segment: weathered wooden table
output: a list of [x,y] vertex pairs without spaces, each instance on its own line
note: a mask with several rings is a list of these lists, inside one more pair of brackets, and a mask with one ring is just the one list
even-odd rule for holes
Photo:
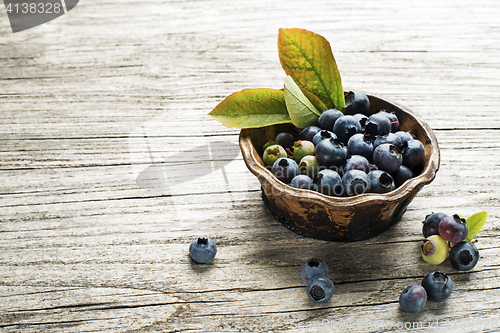
[[[500,2],[491,0],[421,1],[405,4],[391,0],[335,3],[330,1],[171,1],[154,2],[86,0],[58,20],[13,35],[4,8],[0,7],[0,332],[168,332],[283,331],[380,332],[415,329],[448,332],[498,332],[500,328],[500,242],[499,169],[500,87]],[[388,98],[412,109],[433,127],[441,148],[441,165],[436,179],[419,193],[399,223],[378,237],[355,243],[333,243],[296,236],[273,219],[261,200],[259,182],[246,168],[237,147],[239,130],[226,128],[206,115],[225,97],[244,88],[282,88],[284,77],[277,54],[277,35],[279,27],[301,27],[324,35],[331,43],[346,89],[359,89]],[[420,259],[421,220],[432,211],[468,215],[485,210],[490,214],[486,225],[478,236],[481,259],[472,272],[460,273],[447,262],[435,267]],[[400,291],[436,268],[449,274],[456,285],[451,298],[443,304],[429,302],[420,314],[404,314],[397,308]],[[327,261],[337,292],[326,305],[309,302],[299,272],[301,263],[314,256]],[[208,265],[193,264],[188,255],[189,244],[200,234],[214,238],[219,250],[215,261]],[[163,177],[159,185],[151,188],[137,180],[147,172]]]

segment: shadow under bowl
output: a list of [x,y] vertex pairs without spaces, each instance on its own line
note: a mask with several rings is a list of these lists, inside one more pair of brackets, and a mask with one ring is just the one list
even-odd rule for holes
[[317,239],[332,241],[355,241],[364,240],[378,235],[400,220],[408,205],[423,187],[433,181],[439,168],[440,156],[437,139],[429,126],[421,119],[409,110],[379,97],[367,94],[370,100],[370,113],[375,113],[383,109],[394,112],[400,121],[400,130],[409,131],[425,146],[425,158],[423,163],[417,171],[418,175],[408,180],[396,189],[386,194],[367,193],[351,197],[338,197],[328,196],[315,191],[298,189],[292,187],[280,181],[266,168],[262,158],[262,147],[265,143],[274,139],[278,133],[285,131],[295,134],[299,133],[298,129],[290,124],[279,125],[241,130],[239,140],[240,148],[245,162],[248,168],[258,179],[261,184],[263,200],[276,220],[291,230],[300,235]]

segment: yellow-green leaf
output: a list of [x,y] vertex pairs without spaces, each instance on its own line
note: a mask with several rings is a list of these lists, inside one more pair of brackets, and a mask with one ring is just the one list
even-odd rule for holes
[[321,113],[329,108],[323,103],[323,101],[315,95],[309,91],[303,88],[301,88],[301,90],[304,94],[320,113]]
[[285,101],[288,112],[293,124],[299,128],[304,128],[308,126],[316,124],[318,119],[321,114],[304,94],[291,77],[287,76],[285,80],[284,89]]
[[307,30],[294,28],[294,29],[279,29],[278,43],[279,55],[281,64],[286,73],[292,77],[300,88],[304,88],[317,96],[329,107],[334,107],[343,112],[345,105],[344,94],[342,86],[341,79],[329,42],[323,37],[317,34]]
[[287,110],[283,91],[273,89],[263,88],[261,89],[246,89],[232,94],[216,106],[209,114],[212,117],[228,127],[247,128],[261,127],[292,122]]
[[482,212],[476,213],[470,216],[466,219],[466,223],[468,228],[468,234],[465,240],[463,241],[470,241],[474,238],[484,225],[486,221],[488,215],[487,212],[483,211]]

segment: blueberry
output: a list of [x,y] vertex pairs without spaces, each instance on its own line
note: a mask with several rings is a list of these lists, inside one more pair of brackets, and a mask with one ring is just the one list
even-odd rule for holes
[[447,215],[443,213],[434,213],[434,212],[426,216],[425,220],[423,222],[423,226],[422,230],[423,234],[424,237],[427,238],[432,235],[439,235],[439,224],[442,219]]
[[344,113],[347,115],[353,115],[358,113],[366,115],[368,114],[370,107],[370,103],[369,99],[365,93],[358,91],[349,91],[344,95],[345,99],[345,108]]
[[381,144],[385,143],[389,143],[394,145],[399,149],[403,148],[402,147],[403,142],[402,142],[401,138],[393,133],[387,133],[389,134],[376,136],[375,140],[373,142],[373,149],[375,149]]
[[461,271],[466,271],[470,270],[475,267],[479,259],[479,252],[477,248],[473,243],[469,242],[462,242],[453,246],[450,251],[450,262],[452,266]]
[[361,126],[363,132],[365,129],[365,125],[368,118],[366,115],[359,113],[353,115],[359,122]]
[[373,144],[370,136],[366,134],[359,133],[354,135],[349,139],[347,144],[348,150],[351,155],[361,155],[368,159],[371,159],[373,154]]
[[416,166],[422,163],[425,157],[425,150],[424,146],[420,140],[414,139],[415,140],[410,140],[403,144],[402,148],[403,160],[403,164],[411,168]]
[[415,284],[405,288],[402,292],[399,298],[399,306],[403,312],[412,313],[416,313],[420,311],[424,306],[427,300],[427,294],[425,289],[420,285]]
[[378,168],[391,173],[395,172],[399,168],[402,163],[403,158],[398,148],[391,144],[386,143],[380,145],[374,150],[373,155],[373,160],[375,164]]
[[301,267],[301,276],[303,280],[307,283],[313,276],[317,276],[328,277],[328,268],[325,262],[319,259],[314,259],[314,258],[306,261]]
[[443,217],[439,223],[438,229],[441,236],[446,240],[451,243],[458,243],[463,241],[467,236],[468,232],[468,228],[465,219],[461,218],[456,214],[452,216],[447,216]]
[[319,142],[326,139],[337,138],[337,137],[333,132],[325,130],[322,130],[319,132],[314,136],[312,141],[315,146],[317,146]]
[[298,165],[299,170],[300,174],[308,175],[310,178],[314,178],[319,171],[320,165],[316,157],[317,156],[307,155],[303,157]]
[[427,262],[433,264],[439,264],[445,261],[448,255],[449,249],[449,245],[447,241],[442,237],[438,235],[431,235],[424,241],[421,250],[422,258]]
[[323,303],[327,302],[332,298],[334,291],[334,285],[331,280],[326,277],[320,276],[313,276],[307,283],[307,288],[306,286],[308,297],[313,301],[319,303]]
[[292,149],[293,145],[296,140],[295,136],[290,133],[286,132],[282,132],[278,134],[277,135],[274,141],[278,143],[280,145],[285,148]]
[[367,174],[365,172],[358,170],[349,170],[343,175],[342,180],[342,185],[344,192],[347,196],[353,196],[365,193],[370,191],[370,181]]
[[347,144],[350,137],[357,133],[361,133],[361,125],[357,119],[354,116],[348,115],[338,119],[334,124],[333,131],[337,136],[343,144]]
[[318,160],[321,165],[327,168],[335,167],[339,167],[345,164],[347,157],[347,153],[342,144],[338,139],[333,139],[320,141],[316,147],[315,154]]
[[190,244],[189,251],[190,255],[193,260],[198,263],[207,263],[213,260],[217,252],[217,248],[215,242],[211,239],[207,237],[201,237]]
[[309,176],[300,174],[296,176],[291,180],[290,185],[295,188],[302,189],[311,189],[313,185],[312,179]]
[[315,148],[314,144],[310,141],[303,140],[299,140],[294,143],[293,148],[293,157],[296,162],[299,163],[304,156],[310,155],[314,155],[315,153]]
[[371,136],[384,135],[390,132],[391,130],[391,121],[385,115],[378,113],[374,114],[369,117],[365,124],[365,132],[371,135]]
[[434,302],[442,302],[446,300],[451,294],[453,290],[453,283],[451,279],[447,275],[443,273],[438,271],[434,271],[426,275],[423,279],[421,285],[426,291],[428,300]]
[[263,157],[263,162],[264,162],[266,166],[272,166],[277,159],[281,157],[287,157],[287,153],[283,147],[279,145],[272,145],[268,147],[264,150]]
[[316,186],[316,190],[321,193],[332,196],[335,195],[339,196],[343,194],[342,184],[342,180],[340,176],[336,171],[329,169],[323,169],[318,173],[314,179],[314,182]]
[[262,149],[264,151],[269,147],[275,145],[280,145],[275,141],[269,141],[265,144],[264,145]]
[[395,172],[391,173],[392,176],[395,182],[396,187],[398,187],[402,185],[405,181],[413,177],[414,175],[413,171],[409,168],[403,165],[401,165]]
[[351,156],[347,161],[346,165],[345,166],[345,171],[354,170],[352,169],[359,170],[360,170],[366,173],[370,172],[370,164],[368,160],[363,156],[359,155],[351,155]]
[[395,113],[387,111],[388,110],[382,110],[377,113],[384,115],[391,121],[391,132],[397,132],[399,129],[399,121]]
[[280,158],[276,160],[271,169],[271,172],[281,181],[285,183],[289,183],[295,176],[299,174],[298,164],[293,159],[287,158]]
[[316,126],[308,126],[301,131],[299,135],[300,140],[312,141],[313,137],[322,129]]
[[325,130],[332,131],[335,121],[345,115],[340,111],[336,109],[328,109],[330,110],[323,111],[319,118],[318,119],[318,125],[321,129]]
[[411,140],[413,140],[416,138],[408,131],[409,132],[402,131],[398,131],[394,133],[395,135],[399,136],[402,142],[402,143],[407,142]]
[[368,173],[368,177],[370,181],[370,188],[371,192],[378,193],[386,193],[391,191],[396,188],[394,181],[390,174],[382,170],[373,170]]

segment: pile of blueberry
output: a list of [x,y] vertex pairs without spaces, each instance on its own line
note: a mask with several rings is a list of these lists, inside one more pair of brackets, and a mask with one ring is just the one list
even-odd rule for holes
[[423,279],[420,285],[416,284],[411,285],[405,288],[402,292],[399,299],[399,304],[402,311],[409,313],[415,313],[420,311],[425,305],[427,300],[434,302],[443,302],[450,296],[453,290],[453,282],[446,274],[438,271],[434,271],[426,275]]
[[308,259],[301,267],[301,277],[307,284],[306,288],[309,299],[318,303],[323,303],[328,302],[332,298],[334,291],[334,284],[328,277],[328,268],[325,262],[319,259]]
[[474,243],[465,240],[468,234],[468,228],[465,220],[456,214],[452,216],[447,215],[443,213],[434,213],[427,215],[423,224],[423,234],[425,238],[421,249],[422,257],[426,262],[434,264],[439,264],[445,261],[448,256],[453,267],[461,271],[468,271],[475,267],[479,259],[479,252]]
[[386,193],[393,190],[415,175],[416,169],[423,163],[425,155],[424,145],[408,132],[399,131],[399,122],[396,115],[385,110],[369,115],[370,104],[367,96],[360,92],[350,92],[345,95],[346,105],[344,113],[334,109],[325,110],[319,118],[317,125],[304,128],[297,137],[287,132],[280,132],[274,140],[263,145],[263,162],[279,180],[296,188],[314,190],[330,196],[352,196],[368,192],[379,193]]

